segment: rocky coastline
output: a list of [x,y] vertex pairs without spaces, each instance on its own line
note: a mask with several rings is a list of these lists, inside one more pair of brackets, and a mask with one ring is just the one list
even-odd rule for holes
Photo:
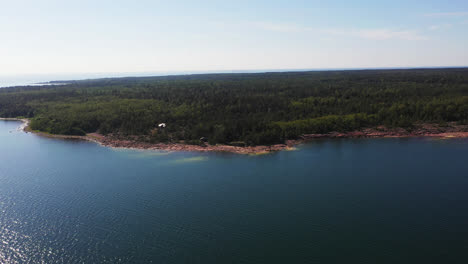
[[382,126],[374,128],[366,128],[358,131],[346,132],[333,132],[321,134],[306,134],[295,140],[288,140],[283,144],[277,144],[269,146],[245,146],[245,147],[226,145],[211,145],[207,143],[201,143],[197,145],[184,144],[183,142],[175,143],[151,143],[139,140],[138,137],[124,137],[113,135],[104,135],[97,133],[91,133],[84,136],[58,135],[50,134],[38,131],[32,131],[29,127],[29,119],[0,118],[0,120],[14,120],[23,122],[22,129],[26,132],[31,132],[41,136],[53,138],[86,140],[94,142],[103,146],[115,148],[138,149],[153,150],[176,151],[216,152],[225,152],[241,154],[263,154],[285,150],[293,150],[296,145],[302,144],[316,139],[333,138],[394,138],[417,137],[456,138],[468,138],[468,125],[457,125],[453,123],[443,125],[433,124],[418,124],[411,129],[397,128],[389,128]]

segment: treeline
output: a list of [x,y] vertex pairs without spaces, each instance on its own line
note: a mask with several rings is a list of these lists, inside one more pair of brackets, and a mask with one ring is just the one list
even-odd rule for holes
[[[70,81],[67,85],[32,87],[17,87],[0,89],[0,117],[32,117],[31,128],[55,134],[82,135],[86,133],[97,132],[105,134],[136,135],[142,139],[154,142],[165,141],[175,141],[198,142],[203,136],[211,143],[229,143],[254,145],[279,143],[287,139],[296,138],[302,134],[357,130],[361,128],[382,125],[393,127],[408,127],[418,122],[468,122],[468,69],[420,69],[416,70],[380,70],[235,74],[213,74],[157,77],[120,78],[78,81]],[[166,123],[167,127],[163,129],[156,126],[160,123]]]

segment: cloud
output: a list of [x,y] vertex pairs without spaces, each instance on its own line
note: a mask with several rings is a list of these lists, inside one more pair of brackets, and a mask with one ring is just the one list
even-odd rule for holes
[[351,36],[356,37],[373,40],[388,40],[392,39],[409,40],[424,40],[428,38],[414,31],[408,30],[402,30],[380,29],[353,29],[351,30],[328,30],[329,33],[334,35]]
[[433,25],[429,27],[428,26],[428,30],[433,31],[445,29],[448,29],[452,27],[452,24],[443,24],[439,25]]
[[441,12],[437,13],[428,13],[423,16],[432,17],[453,17],[468,16],[468,12]]
[[287,24],[264,22],[255,22],[250,24],[262,30],[284,33],[307,33],[319,35],[338,36],[347,36],[373,40],[388,40],[392,39],[409,40],[424,40],[428,38],[412,30],[403,30],[381,29],[360,29],[328,28],[318,28],[306,27],[294,24]]

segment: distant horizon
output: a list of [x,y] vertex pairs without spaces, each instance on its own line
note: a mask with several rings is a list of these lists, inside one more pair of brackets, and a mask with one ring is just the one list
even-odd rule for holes
[[71,73],[38,73],[6,75],[0,74],[0,88],[5,88],[19,86],[34,86],[45,85],[50,82],[65,81],[73,81],[88,80],[112,78],[153,77],[176,76],[181,75],[216,74],[227,74],[231,73],[236,74],[249,73],[290,72],[326,71],[341,71],[364,70],[376,70],[421,69],[445,69],[468,68],[468,64],[467,66],[426,66],[404,67],[365,67],[343,68],[319,68],[275,69],[261,69],[227,70],[185,71],[168,71],[128,72],[105,72]]
[[78,72],[61,72],[39,73],[29,72],[25,73],[5,74],[0,73],[0,77],[29,76],[48,76],[53,75],[57,76],[62,75],[103,75],[110,74],[108,75],[119,74],[159,74],[155,76],[164,76],[164,74],[172,75],[177,74],[183,75],[188,74],[222,73],[248,73],[252,72],[256,73],[267,72],[280,72],[303,71],[323,71],[346,70],[360,70],[391,69],[428,69],[461,68],[468,68],[468,64],[466,65],[430,66],[389,66],[381,67],[377,66],[359,67],[336,67],[316,68],[312,67],[308,68],[273,68],[243,69],[218,69],[196,70],[177,70],[155,71],[115,71]]

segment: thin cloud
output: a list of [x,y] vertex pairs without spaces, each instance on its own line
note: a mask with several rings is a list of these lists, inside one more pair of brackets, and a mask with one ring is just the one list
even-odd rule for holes
[[431,17],[453,17],[468,16],[468,12],[441,12],[437,13],[429,13],[424,15],[424,16]]
[[429,29],[427,30],[434,31],[445,29],[448,29],[452,27],[452,24],[443,24],[441,25],[433,25],[427,28]]
[[414,31],[408,30],[402,30],[380,29],[355,29],[353,30],[337,30],[327,31],[330,33],[336,35],[351,36],[356,37],[373,40],[389,40],[393,39],[408,40],[424,40],[428,38]]
[[376,29],[353,29],[329,28],[321,29],[317,28],[305,27],[293,24],[285,24],[261,22],[256,22],[251,24],[260,29],[270,31],[284,33],[311,33],[324,35],[339,36],[347,36],[373,40],[388,40],[392,39],[409,40],[424,40],[428,38],[424,36],[415,31],[409,30]]

